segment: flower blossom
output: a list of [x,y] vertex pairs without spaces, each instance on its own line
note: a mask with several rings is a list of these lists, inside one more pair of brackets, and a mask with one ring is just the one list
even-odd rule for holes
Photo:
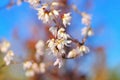
[[40,0],[27,0],[28,4],[29,2],[31,6],[32,4],[33,7],[37,7],[40,3]]
[[73,49],[68,53],[67,58],[73,58],[77,57],[78,54],[76,53],[78,53],[76,49]]
[[10,64],[13,59],[14,55],[13,51],[10,50],[10,52],[9,50],[4,58],[4,60],[7,66],[10,65]]
[[27,77],[31,77],[35,75],[35,74],[44,73],[45,73],[45,64],[44,63],[40,63],[38,64],[34,62],[28,61],[26,62],[24,62],[23,65],[23,69],[25,70],[25,74]]
[[0,50],[2,53],[6,53],[10,47],[10,43],[8,41],[4,40],[1,44],[0,42]]
[[90,51],[88,47],[84,45],[83,45],[79,47],[79,51],[81,54],[88,53]]
[[60,38],[67,39],[71,37],[69,35],[65,33],[65,29],[64,28],[60,28],[58,31],[57,35],[59,40],[60,39],[62,39]]
[[78,56],[83,56],[84,54],[89,52],[89,48],[83,45],[79,47],[78,47],[74,49],[73,49],[68,53],[67,58],[74,58]]
[[57,35],[57,27],[50,27],[49,30],[52,34],[53,35],[56,37]]
[[36,50],[36,52],[35,56],[38,61],[40,59],[40,55],[41,57],[44,53],[45,44],[43,40],[39,40],[36,44],[35,46]]
[[93,34],[93,33],[92,29],[88,27],[84,27],[82,30],[81,34],[84,36],[92,36]]
[[63,59],[57,58],[53,65],[55,66],[59,65],[58,66],[60,69],[63,65]]
[[48,47],[51,51],[53,53],[56,55],[57,55],[58,51],[57,47],[56,49],[55,39],[51,39],[47,41]]
[[72,41],[71,40],[63,39],[57,39],[56,42],[57,47],[59,50],[63,50],[64,46],[69,46],[69,45]]
[[45,64],[44,63],[40,63],[39,66],[40,71],[41,73],[45,73],[46,69],[45,68]]
[[[52,52],[56,55],[58,55],[64,53],[65,53],[64,47],[66,46],[70,46],[69,45],[71,42],[71,40],[63,39],[58,39],[54,40],[56,39],[50,39],[52,40],[48,40],[48,46]],[[58,54],[58,53],[59,53],[60,54]]]
[[23,66],[24,70],[28,69],[32,66],[32,62],[31,61],[27,61],[23,63]]
[[88,25],[87,26],[91,24],[91,16],[83,12],[82,15],[82,24]]
[[71,18],[70,13],[65,13],[67,14],[63,14],[62,19],[63,24],[66,28],[67,25],[70,25],[70,23],[72,16]]
[[56,5],[56,7],[60,5],[58,2],[52,2],[51,4],[54,8]]
[[59,15],[59,11],[54,9],[52,10],[47,9],[50,7],[46,4],[44,5],[40,8],[37,8],[38,12],[38,19],[40,19],[44,22],[42,23],[47,23],[52,21],[54,18],[55,17]]

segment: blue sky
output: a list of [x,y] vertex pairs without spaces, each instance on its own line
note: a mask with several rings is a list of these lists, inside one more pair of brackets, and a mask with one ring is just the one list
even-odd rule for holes
[[[98,27],[98,24],[104,24],[103,30],[100,34],[96,35],[93,44],[96,45],[94,44],[100,45],[104,45],[106,47],[107,57],[107,62],[109,67],[113,67],[119,65],[120,65],[120,46],[119,48],[120,42],[119,43],[120,39],[120,6],[120,0],[93,0],[93,6],[90,12],[91,12],[93,18],[92,22],[93,28],[96,28],[96,24]],[[18,27],[20,27],[19,28],[21,32],[20,32],[23,38],[30,34],[29,33],[29,32],[26,27],[24,26],[28,26],[32,24],[38,24],[37,19],[36,12],[34,11],[29,7],[28,8],[28,4],[23,4],[20,6],[15,6],[10,9],[11,10],[5,9],[0,10],[0,39],[4,38],[9,39],[11,39],[12,32],[13,28]],[[8,0],[4,0],[0,3],[0,7],[1,7],[6,4]],[[80,4],[76,1],[80,1],[78,0],[77,0],[73,2],[77,3],[78,7]],[[29,24],[24,24],[27,23],[28,23],[29,20]],[[28,32],[27,34],[26,34],[26,33],[27,30]],[[25,34],[27,35],[25,35],[22,34]]]
[[104,39],[100,41],[104,44],[105,44],[107,51],[106,50],[107,54],[107,57],[108,65],[111,66],[111,67],[117,65],[115,66],[120,65],[120,46],[119,48],[120,42],[119,44],[120,38],[120,31],[119,33],[120,27],[120,12],[119,8],[120,10],[120,4],[119,6],[120,1],[118,0],[95,0],[94,4],[94,8],[93,11],[95,15],[96,19],[97,18],[99,17],[96,17],[97,16],[101,16],[99,18],[102,18],[103,21],[105,25],[104,32],[105,33],[101,35],[101,39],[102,38]]

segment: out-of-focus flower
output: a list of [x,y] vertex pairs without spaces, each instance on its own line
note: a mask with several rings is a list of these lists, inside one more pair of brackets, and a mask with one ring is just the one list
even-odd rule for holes
[[10,43],[8,41],[4,40],[1,44],[0,42],[0,50],[2,53],[6,53],[10,47]]
[[92,29],[88,27],[84,27],[82,30],[81,34],[84,36],[92,36],[93,34],[93,33]]
[[32,70],[27,70],[25,73],[25,74],[27,77],[31,77],[35,75],[35,72]]
[[33,63],[32,65],[32,69],[35,73],[39,73],[40,71],[39,67],[37,63]]
[[10,65],[10,64],[13,59],[14,55],[13,51],[9,50],[4,58],[4,60],[7,66]]
[[60,5],[58,2],[52,2],[51,4],[54,8],[56,5],[56,7]]
[[40,55],[43,55],[44,51],[43,53],[45,45],[45,44],[43,40],[39,40],[36,44],[35,46],[36,50],[36,53]]
[[88,25],[87,26],[91,24],[91,16],[83,12],[82,12],[81,16],[82,14],[82,24]]
[[35,75],[35,71],[32,69],[35,68],[35,64],[34,66],[33,62],[29,61],[27,61],[23,63],[23,69],[25,70],[25,74],[27,77],[31,77]]
[[28,69],[32,66],[32,62],[31,61],[27,61],[23,63],[23,66],[24,70]]
[[63,23],[65,27],[68,25],[70,25],[70,23],[72,16],[71,18],[70,13],[65,13],[67,14],[63,14],[62,19]]
[[32,68],[33,69],[35,73],[45,73],[45,64],[44,63],[40,63],[39,66],[37,63],[33,63]]
[[57,33],[58,39],[62,39],[60,38],[67,39],[71,37],[69,35],[65,33],[65,29],[64,28],[60,28],[58,31],[58,35]]
[[44,47],[45,45],[43,40],[39,40],[36,45],[35,44],[36,49],[40,49]]
[[58,66],[60,69],[63,65],[63,60],[59,58],[57,58],[53,65],[55,66],[59,65]]
[[44,63],[40,63],[39,66],[40,71],[41,73],[45,73],[46,69],[45,68],[45,64]]
[[38,19],[40,19],[44,22],[42,23],[47,23],[53,21],[54,17],[58,16],[59,15],[59,11],[54,9],[55,10],[50,10],[48,5],[47,4],[43,5],[41,8],[37,8],[38,12]]
[[28,61],[23,64],[24,71],[25,69],[25,74],[27,77],[31,77],[35,75],[35,74],[44,73],[45,73],[45,64],[44,63],[40,63],[38,66],[38,64],[34,62],[34,63],[30,61]]
[[39,40],[36,44],[36,46],[35,44],[36,52],[35,56],[37,60],[40,60],[40,55],[41,57],[44,53],[45,44],[43,40]]
[[40,3],[40,0],[27,0],[28,4],[29,2],[31,6],[32,4],[33,7],[37,7]]

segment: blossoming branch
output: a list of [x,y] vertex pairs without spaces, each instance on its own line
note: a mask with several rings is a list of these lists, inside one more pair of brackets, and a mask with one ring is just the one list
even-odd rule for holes
[[[64,6],[63,4],[57,1],[51,0],[24,0],[26,1],[30,4],[30,6],[37,11],[38,19],[42,21],[45,24],[50,26],[48,31],[52,34],[52,37],[45,41],[44,40],[40,40],[36,43],[35,48],[36,49],[35,58],[36,59],[35,61],[31,60],[24,61],[23,64],[23,68],[25,71],[26,76],[33,76],[36,74],[41,73],[45,73],[48,64],[45,63],[43,58],[40,57],[45,57],[46,55],[47,54],[53,55],[56,59],[53,64],[54,66],[58,66],[58,68],[61,68],[66,60],[67,59],[72,59],[76,58],[80,56],[82,56],[90,51],[88,47],[87,47],[85,43],[88,37],[93,35],[93,32],[91,26],[91,19],[92,19],[90,15],[77,9],[78,8],[74,5],[70,5],[69,8],[71,8],[82,17],[81,22],[85,27],[81,30],[81,34],[83,37],[82,41],[81,42],[76,39],[74,39],[71,35],[67,33],[67,29],[71,24],[72,14],[73,13],[68,10],[69,11],[62,11],[64,10],[60,7]],[[14,54],[12,50],[9,50],[10,46],[10,43],[6,41],[4,41],[0,43],[0,51],[3,53],[5,53],[4,61],[7,66],[11,64],[11,61],[13,61]],[[23,0],[19,0],[20,4],[21,2],[22,4]],[[48,55],[46,56],[50,57]]]
[[[66,28],[71,24],[71,18],[72,20],[71,12],[67,12],[63,13],[61,9],[59,8],[63,5],[61,4],[60,3],[53,0],[49,1],[41,0],[28,0],[28,1],[33,8],[38,11],[38,19],[39,19],[44,23],[49,25],[52,27],[49,27],[49,31],[52,33],[53,37],[48,40],[45,42],[44,42],[44,45],[47,45],[45,48],[48,49],[51,54],[56,57],[56,61],[54,63],[55,66],[59,65],[58,66],[59,68],[62,67],[63,63],[65,59],[70,59],[75,58],[79,56],[81,56],[85,53],[87,53],[89,52],[89,48],[88,47],[84,45],[88,36],[91,36],[93,33],[91,27],[91,16],[84,12],[80,12],[74,4],[72,7],[72,8],[82,16],[82,25],[83,23],[86,27],[82,29],[82,33],[81,33],[84,37],[82,41],[83,42],[79,42],[79,41],[75,39],[66,32]],[[41,45],[43,45],[38,43],[42,43],[43,41],[42,42],[38,41],[37,45],[38,45],[39,44],[39,48],[38,46],[37,46],[37,50],[38,52],[41,48]],[[75,48],[71,48],[72,44],[75,44],[76,46]],[[36,53],[40,55],[45,55],[41,52],[40,53]],[[66,48],[69,48],[69,51],[66,50]]]

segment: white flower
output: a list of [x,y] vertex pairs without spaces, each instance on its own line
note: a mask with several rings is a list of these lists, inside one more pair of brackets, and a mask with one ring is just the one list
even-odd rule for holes
[[44,22],[42,23],[47,23],[48,22],[50,18],[50,14],[47,10],[48,5],[43,5],[42,7],[37,9],[38,11],[38,19],[40,19]]
[[89,48],[83,45],[79,47],[78,47],[74,49],[73,49],[68,53],[67,58],[74,58],[78,56],[83,56],[84,53],[88,53],[89,52]]
[[33,6],[36,7],[40,4],[40,0],[29,0],[26,2],[31,3],[29,4]]
[[82,15],[82,24],[89,25],[91,24],[91,16],[83,12]]
[[63,39],[58,39],[57,38],[56,43],[57,48],[59,51],[60,56],[61,54],[65,53],[64,47],[66,46],[70,46],[69,45],[72,41],[71,40]]
[[82,29],[82,35],[85,36],[92,36],[93,34],[93,32],[91,28],[85,27]]
[[57,48],[60,50],[64,48],[64,46],[69,46],[69,45],[72,41],[71,40],[63,39],[57,39],[56,42]]
[[39,40],[35,46],[37,50],[38,49],[43,48],[45,44],[43,40]]
[[77,49],[73,49],[68,53],[67,57],[70,58],[75,58],[76,57],[78,52],[75,50]]
[[44,22],[42,23],[50,23],[54,18],[54,17],[59,15],[59,11],[57,10],[48,10],[49,6],[46,4],[42,6],[42,7],[37,9],[38,11],[38,19],[40,19]]
[[14,54],[13,51],[9,50],[4,58],[4,60],[7,66],[10,65],[10,64],[13,59]]
[[36,53],[40,54],[38,55],[43,55],[43,51],[44,51],[45,44],[43,40],[40,40],[36,43],[35,47],[36,49]]
[[35,73],[45,73],[45,64],[44,63],[40,63],[39,66],[37,63],[33,63],[32,68],[33,69]]
[[[48,45],[48,46],[52,52],[53,53],[57,56],[57,55],[62,54],[60,53],[65,53],[64,46],[69,46],[69,44],[73,41],[65,39],[64,39],[60,38],[62,39],[55,39],[57,40],[53,39],[47,41]],[[58,54],[58,53],[59,53],[59,54]]]
[[32,62],[31,61],[27,61],[23,63],[23,66],[24,70],[29,69],[31,68],[32,64]]
[[56,45],[55,44],[55,40],[53,39],[51,39],[47,41],[48,45],[49,48],[54,49]]
[[40,63],[39,66],[40,71],[41,73],[45,73],[45,64],[44,63]]
[[47,41],[48,45],[48,49],[49,47],[52,52],[53,53],[57,54],[58,53],[58,49],[57,51],[56,46],[55,39],[51,39]]
[[37,60],[40,60],[40,55],[41,57],[44,53],[45,44],[43,40],[39,40],[36,44],[36,46],[35,44],[36,52],[35,56]]
[[27,70],[25,73],[25,74],[27,77],[31,77],[35,75],[35,72],[32,70]]
[[50,27],[49,30],[56,38],[57,32],[57,27]]
[[34,68],[36,68],[34,63],[31,62],[31,61],[27,61],[23,63],[23,69],[25,70],[25,74],[27,77],[31,77],[35,75],[35,71]]
[[72,16],[71,18],[70,13],[67,13],[63,15],[62,18],[63,23],[65,27],[68,25],[70,25],[70,23]]
[[8,41],[4,40],[0,45],[0,50],[2,53],[6,53],[10,47],[10,43]]
[[59,15],[59,11],[57,10],[53,10],[52,12],[54,16],[58,16]]
[[39,67],[37,63],[33,63],[32,66],[32,70],[36,73],[40,73]]
[[40,63],[39,65],[36,63],[35,62],[33,63],[30,61],[25,62],[23,65],[24,70],[25,68],[25,74],[27,77],[31,77],[35,75],[35,74],[44,73],[45,73],[45,64],[44,63]]
[[58,31],[57,35],[58,39],[62,39],[60,38],[67,39],[71,37],[69,35],[65,33],[65,29],[64,28],[60,28]]
[[60,69],[63,65],[63,60],[59,58],[57,58],[53,65],[55,66],[59,65],[58,66]]
[[82,52],[84,55],[84,53],[88,53],[89,52],[89,48],[86,46],[83,45],[79,47],[79,51],[81,54],[82,56]]
[[61,5],[57,2],[52,2],[52,4],[51,5],[55,7],[56,6],[57,6]]

